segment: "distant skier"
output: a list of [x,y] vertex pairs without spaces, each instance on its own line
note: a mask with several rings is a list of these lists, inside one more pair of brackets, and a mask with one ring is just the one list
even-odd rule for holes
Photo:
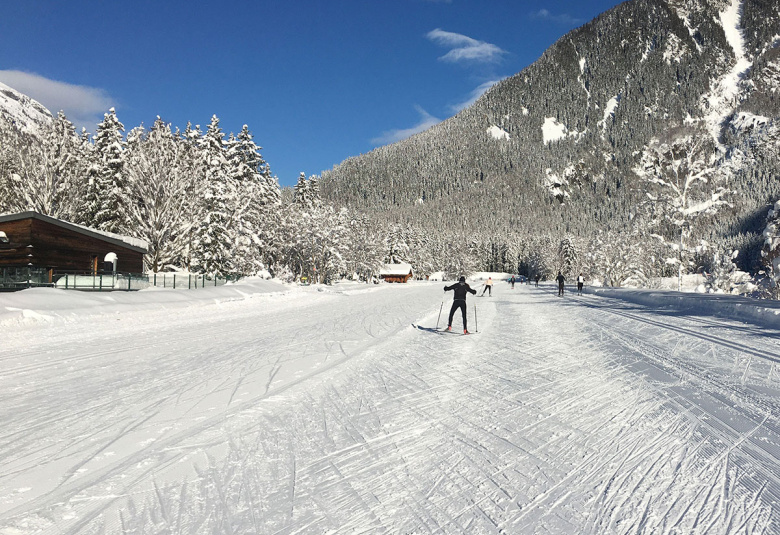
[[484,296],[485,291],[488,291],[489,296],[492,296],[492,290],[493,282],[491,277],[489,277],[484,286],[483,292],[482,292],[481,296]]
[[535,287],[538,287],[539,285],[540,278],[541,278],[539,274],[536,274],[535,277]]
[[472,289],[466,282],[465,277],[461,276],[458,283],[444,287],[444,292],[454,290],[454,297],[453,304],[450,311],[447,330],[451,332],[452,323],[455,312],[458,308],[461,308],[462,314],[464,334],[469,334],[467,327],[467,322],[466,299],[467,293],[477,294],[476,290]]
[[585,279],[582,273],[580,273],[577,278],[577,289],[578,295],[582,295],[582,292]]
[[515,278],[513,275],[510,279],[511,288],[514,289],[515,283]]
[[565,278],[559,270],[556,280],[558,283],[558,296],[563,296],[564,292],[564,286]]

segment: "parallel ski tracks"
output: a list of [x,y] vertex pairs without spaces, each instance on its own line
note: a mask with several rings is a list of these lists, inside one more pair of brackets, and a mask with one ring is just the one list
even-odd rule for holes
[[[733,342],[717,335],[700,333],[690,328],[681,327],[657,320],[652,319],[636,314],[604,306],[579,301],[578,303],[607,313],[675,332],[736,351],[746,355],[754,356],[776,364],[780,364],[780,345],[777,351],[763,351],[737,342]],[[686,316],[691,321],[706,323],[710,327],[715,327],[723,329],[730,329],[735,327],[731,324],[719,323],[694,317]],[[762,333],[761,336],[776,340],[779,335]]]
[[[407,323],[398,319],[397,314],[385,315],[382,307],[371,310],[373,324],[364,313],[357,323],[368,337],[345,350],[344,339],[326,343],[325,339],[347,335],[354,330],[355,318],[348,314],[330,318],[330,325],[314,324],[314,331],[308,323],[301,327],[300,332],[295,332],[295,322],[287,330],[293,333],[287,345],[289,354],[282,350],[272,368],[277,369],[281,363],[293,358],[303,358],[310,351],[327,352],[324,364],[281,386],[271,386],[272,376],[264,391],[247,400],[235,400],[238,383],[224,381],[213,388],[226,389],[229,406],[216,415],[193,421],[184,428],[140,449],[129,456],[71,479],[81,465],[89,460],[78,461],[54,489],[4,513],[5,519],[68,502],[79,510],[78,521],[74,524],[56,527],[56,533],[78,533],[119,500],[127,499],[127,494],[121,492],[114,498],[108,497],[90,502],[74,500],[77,495],[98,484],[122,475],[122,481],[116,480],[116,487],[131,492],[137,491],[137,485],[148,480],[152,473],[159,474],[169,467],[175,466],[190,450],[178,450],[179,444],[202,434],[204,439],[198,442],[198,448],[206,448],[223,442],[225,438],[219,424],[229,418],[255,406],[265,398],[282,393],[363,353],[371,346],[385,342],[385,336],[378,338],[379,333],[391,335],[405,328]],[[213,338],[230,339],[232,335],[247,331],[244,322],[227,329],[221,321],[219,327],[200,330],[194,336],[188,333],[140,344],[135,344],[130,348],[115,348],[79,355],[78,360],[83,366],[91,360],[121,354],[125,351],[153,350],[162,346],[175,349],[178,344],[186,342],[186,348]],[[155,417],[159,412],[145,410],[135,419],[124,422],[117,435],[102,447],[100,451],[104,450],[130,430]],[[44,362],[4,369],[2,373],[29,374],[54,366],[50,358]],[[232,363],[233,368],[225,370],[224,377],[234,375],[240,384],[241,367],[256,366],[251,355],[246,355]],[[135,398],[159,393],[159,385],[150,384],[133,392]],[[27,358],[34,354],[41,357],[50,352],[44,350],[5,357],[11,359]],[[164,399],[157,398],[156,405],[163,404],[173,396],[181,396],[182,392],[173,391]],[[161,458],[147,468],[141,462],[155,455]],[[48,422],[41,422],[32,427],[27,427],[24,431],[43,430]],[[242,432],[251,433],[259,431],[256,424],[245,425]],[[26,433],[17,429],[12,435],[0,439],[11,440]],[[100,407],[93,405],[80,416],[87,417]],[[75,362],[73,357],[63,357],[60,362]],[[187,390],[192,385],[181,385]]]
[[[695,359],[685,357],[684,353],[673,356],[667,348],[650,333],[641,339],[621,332],[613,323],[601,329],[602,336],[608,336],[624,347],[636,352],[653,364],[685,382],[693,381],[701,387],[699,391],[712,399],[716,406],[731,407],[737,399],[742,412],[753,420],[753,426],[749,429],[737,428],[727,414],[723,416],[710,411],[706,420],[697,417],[695,407],[690,398],[683,398],[676,394],[674,385],[658,385],[664,392],[670,402],[678,406],[681,412],[696,420],[701,428],[724,444],[732,444],[723,454],[715,450],[706,453],[708,457],[719,455],[714,462],[726,462],[729,456],[744,459],[737,464],[743,467],[742,485],[762,498],[765,503],[780,503],[780,472],[777,467],[780,439],[779,405],[776,400],[754,391],[751,387],[696,364]],[[743,355],[749,355],[773,364],[780,362],[777,354],[747,346],[712,334],[703,334],[692,329],[648,318],[638,314],[587,304],[593,309],[636,322],[718,346]],[[727,329],[732,325],[715,325]],[[638,332],[627,328],[626,332]],[[723,478],[730,477],[724,473]]]

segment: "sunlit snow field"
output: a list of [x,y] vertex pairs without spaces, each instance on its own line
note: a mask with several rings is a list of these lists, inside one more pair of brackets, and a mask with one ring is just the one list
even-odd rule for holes
[[453,295],[435,283],[293,287],[260,279],[217,288],[93,294],[40,289],[0,295],[0,534],[75,533],[668,533],[780,533],[780,422],[780,335],[774,303],[703,295],[597,289],[558,298],[552,286],[496,283],[492,297],[469,297],[469,336],[441,333]]

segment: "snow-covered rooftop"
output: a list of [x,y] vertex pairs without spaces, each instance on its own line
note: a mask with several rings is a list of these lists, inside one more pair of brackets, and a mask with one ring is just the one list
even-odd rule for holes
[[401,276],[407,275],[413,272],[411,264],[405,263],[398,263],[396,264],[383,264],[380,270],[380,275]]
[[141,252],[147,253],[150,245],[144,240],[100,230],[62,220],[36,212],[29,211],[19,213],[0,215],[0,222],[20,220],[30,218],[41,220],[58,226],[71,229],[84,234],[90,234],[99,236],[109,241],[122,242],[118,244],[137,249]]

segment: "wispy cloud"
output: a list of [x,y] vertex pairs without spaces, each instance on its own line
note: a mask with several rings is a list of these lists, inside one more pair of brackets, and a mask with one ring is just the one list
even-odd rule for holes
[[440,60],[448,62],[463,62],[461,61],[494,63],[500,61],[501,57],[508,52],[493,44],[477,40],[462,34],[445,31],[438,28],[429,32],[426,37],[430,40],[439,45],[451,49],[445,55],[440,57]]
[[449,106],[450,111],[453,113],[457,113],[470,106],[481,96],[488,90],[501,80],[491,80],[483,83],[472,91],[465,101]]
[[405,129],[395,129],[384,132],[379,136],[371,140],[371,143],[378,146],[397,142],[410,137],[415,134],[423,131],[441,122],[441,120],[433,116],[427,112],[420,106],[414,106],[420,115],[420,120],[415,126]]
[[531,13],[531,18],[534,19],[550,21],[556,24],[567,26],[577,26],[583,24],[585,20],[577,18],[565,13],[555,14],[546,9],[541,9],[538,11]]
[[71,84],[46,78],[37,74],[14,70],[0,70],[0,81],[39,102],[56,115],[58,111],[63,110],[68,117],[78,128],[85,127],[90,132],[94,131],[96,124],[101,120],[104,113],[114,104],[114,100],[103,89]]

